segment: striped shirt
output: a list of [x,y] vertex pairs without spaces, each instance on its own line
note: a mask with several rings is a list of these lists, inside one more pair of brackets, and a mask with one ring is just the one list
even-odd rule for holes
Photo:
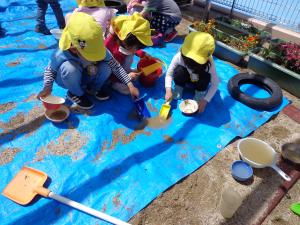
[[[52,56],[49,64],[46,68],[44,72],[44,88],[52,88],[54,82],[56,78],[57,72],[62,63],[66,61],[72,60],[78,62],[83,68],[86,66],[86,62],[78,57],[76,57],[69,52],[70,51],[65,51],[57,50]],[[130,77],[123,68],[113,57],[109,51],[107,49],[105,59],[102,61],[107,62],[107,63],[111,69],[113,74],[117,75],[116,76],[122,83],[127,84],[131,81]]]

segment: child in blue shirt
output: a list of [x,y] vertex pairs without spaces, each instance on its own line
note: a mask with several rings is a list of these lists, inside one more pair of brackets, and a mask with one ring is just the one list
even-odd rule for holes
[[44,73],[44,89],[38,94],[38,98],[51,94],[54,80],[59,86],[68,89],[67,98],[78,105],[81,109],[91,109],[94,105],[92,101],[88,98],[86,93],[94,95],[99,100],[104,100],[109,98],[106,92],[102,90],[102,87],[111,74],[112,73],[116,75],[120,80],[120,81],[128,86],[130,93],[133,98],[138,98],[139,92],[132,83],[130,77],[116,60],[112,57],[110,53],[105,47],[103,41],[103,35],[102,30],[93,17],[84,13],[78,12],[72,14],[62,34],[59,44],[59,49],[55,51],[47,68]]

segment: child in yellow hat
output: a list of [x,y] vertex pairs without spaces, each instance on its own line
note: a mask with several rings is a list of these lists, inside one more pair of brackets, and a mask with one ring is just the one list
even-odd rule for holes
[[151,28],[164,35],[164,40],[165,42],[169,42],[173,40],[177,35],[177,30],[176,32],[175,28],[180,22],[182,18],[181,12],[177,4],[174,0],[147,0],[141,13],[142,14],[144,18],[148,19],[151,25]]
[[[81,12],[86,13],[92,16],[93,16],[97,23],[99,23],[102,28],[103,34],[105,35],[107,31],[107,28],[109,28],[111,19],[115,16],[118,10],[113,8],[109,8],[105,6],[104,0],[76,0],[78,5],[78,9],[77,7],[73,12]],[[67,21],[70,15],[69,13],[66,17]]]
[[[135,54],[140,57],[144,57],[148,56],[142,49],[147,46],[152,46],[151,34],[150,25],[148,21],[143,18],[140,14],[136,13],[132,15],[123,15],[113,18],[111,26],[112,33],[108,35],[105,41],[105,45],[112,54],[115,59],[122,65],[126,72],[130,74],[133,79],[139,76],[139,72],[131,70],[131,65]],[[112,81],[112,88],[118,91],[123,94],[129,94],[128,88],[121,83],[119,79],[114,78]]]
[[[166,74],[165,81],[165,90],[166,88],[165,100],[169,102],[172,98],[177,99],[182,98],[182,93],[185,86],[189,84],[191,86],[195,89],[195,99],[198,103],[200,113],[204,111],[207,103],[211,101],[217,90],[219,82],[213,58],[212,57],[215,47],[215,43],[214,39],[210,34],[202,32],[193,32],[188,34],[185,39],[180,51],[173,58]],[[174,79],[175,87],[173,94],[172,92],[172,82]]]
[[109,95],[102,88],[112,73],[114,73],[128,88],[132,97],[137,98],[140,92],[133,85],[129,76],[121,66],[106,49],[103,42],[103,34],[101,28],[92,17],[84,13],[78,12],[73,14],[72,14],[62,34],[59,44],[59,49],[56,50],[52,56],[49,64],[44,73],[44,88],[38,95],[38,97],[43,97],[51,94],[54,81],[60,86],[68,90],[66,97],[83,109],[91,109],[94,105],[93,103],[88,97],[86,93],[94,95],[96,99],[101,100],[109,99]]

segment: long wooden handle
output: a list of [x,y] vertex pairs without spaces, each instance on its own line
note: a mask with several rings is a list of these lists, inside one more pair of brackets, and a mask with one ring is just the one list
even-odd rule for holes
[[52,192],[50,192],[48,196],[48,197],[60,202],[71,207],[79,210],[88,214],[96,217],[111,223],[117,225],[131,225],[118,219],[96,210],[88,207],[77,202],[71,200],[62,196],[56,194]]

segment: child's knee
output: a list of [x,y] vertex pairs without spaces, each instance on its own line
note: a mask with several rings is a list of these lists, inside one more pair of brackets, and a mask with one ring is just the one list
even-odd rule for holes
[[105,79],[108,79],[109,77],[112,73],[112,71],[109,65],[105,62],[100,62],[98,66],[98,70],[99,76]]
[[175,84],[182,85],[184,85],[186,82],[187,78],[189,75],[189,74],[186,68],[182,66],[178,65],[180,66],[177,66],[174,70],[174,80]]
[[74,63],[67,61],[63,63],[62,63],[59,69],[59,72],[61,76],[62,80],[68,80],[72,79],[80,80],[82,75],[82,70],[80,66],[75,63]]

